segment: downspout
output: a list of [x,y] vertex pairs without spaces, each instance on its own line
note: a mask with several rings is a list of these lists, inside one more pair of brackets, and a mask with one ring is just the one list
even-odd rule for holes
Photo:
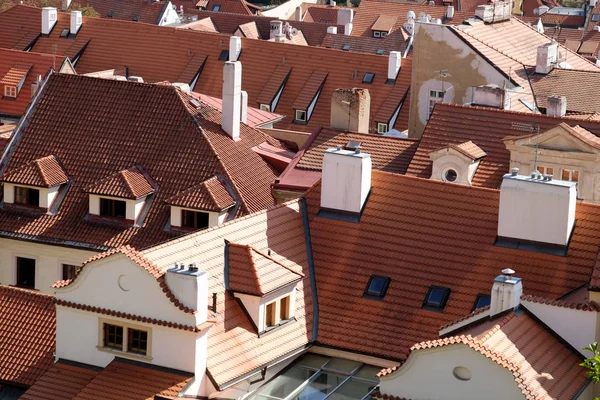
[[318,330],[319,312],[317,290],[314,266],[311,237],[308,216],[307,203],[306,198],[302,197],[300,200],[304,230],[308,264],[312,298],[313,302],[313,315],[312,338],[313,342],[317,340],[318,334]]

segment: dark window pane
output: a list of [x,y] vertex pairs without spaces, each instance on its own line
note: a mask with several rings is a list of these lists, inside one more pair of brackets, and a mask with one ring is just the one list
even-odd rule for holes
[[36,261],[33,259],[25,258],[21,257],[17,257],[17,280],[16,285],[22,287],[33,289],[35,288],[35,271]]
[[112,199],[100,198],[100,215],[103,216],[112,216]]
[[444,296],[444,291],[437,289],[433,289],[435,290],[432,290],[428,298],[427,302],[429,305],[436,306],[440,306],[443,300]]
[[28,200],[27,204],[32,206],[39,207],[39,190],[29,188],[28,191]]
[[128,344],[128,351],[131,352],[143,354],[147,354],[147,346],[148,332],[134,329],[129,329],[128,332],[129,337]]
[[100,214],[101,216],[121,218],[126,218],[126,202],[124,201],[104,198],[100,198]]
[[207,213],[200,212],[196,212],[197,226],[198,229],[203,229],[208,227],[209,225],[209,214]]
[[75,265],[62,264],[62,279],[65,280],[74,278],[77,268]]
[[125,201],[113,200],[114,204],[114,217],[121,218],[125,218],[126,216],[126,203]]
[[194,228],[195,220],[195,216],[193,211],[186,210],[182,210],[182,226],[189,228]]
[[388,288],[390,282],[390,278],[386,277],[378,276],[371,276],[366,289],[365,294],[371,296],[384,297]]
[[21,187],[15,187],[15,200],[14,198],[15,203],[20,204],[27,204],[27,188]]
[[122,350],[123,346],[123,327],[104,323],[104,346],[109,347],[115,348],[121,350]]
[[490,296],[488,295],[478,295],[475,302],[473,310],[480,308],[490,305],[491,301]]

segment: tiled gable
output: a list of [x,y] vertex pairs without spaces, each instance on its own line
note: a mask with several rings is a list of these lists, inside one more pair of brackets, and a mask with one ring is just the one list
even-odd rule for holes
[[97,183],[93,184],[86,188],[86,192],[92,194],[116,197],[132,199],[138,199],[153,193],[156,189],[151,179],[143,169],[137,166],[122,170],[109,176]]
[[2,175],[0,181],[4,182],[48,188],[66,183],[69,179],[66,173],[60,164],[56,156],[52,155],[35,160],[15,169],[9,170]]
[[235,205],[235,201],[231,195],[217,177],[213,177],[198,185],[186,190],[166,201],[168,205],[217,212],[225,210]]

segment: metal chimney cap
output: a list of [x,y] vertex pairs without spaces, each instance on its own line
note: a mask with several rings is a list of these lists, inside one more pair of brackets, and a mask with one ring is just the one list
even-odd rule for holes
[[502,273],[505,275],[510,276],[514,274],[515,272],[515,271],[509,268],[506,268],[502,270]]
[[513,176],[517,176],[519,172],[519,168],[512,168],[511,171],[511,175]]

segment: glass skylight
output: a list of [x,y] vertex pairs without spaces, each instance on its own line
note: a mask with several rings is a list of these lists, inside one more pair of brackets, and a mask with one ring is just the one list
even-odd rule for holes
[[363,78],[362,83],[369,83],[369,84],[373,82],[374,76],[376,74],[368,72],[366,73],[365,73]]
[[368,297],[372,297],[383,298],[387,291],[389,284],[391,280],[389,277],[385,277],[373,275],[369,279],[364,295]]
[[491,301],[490,295],[484,294],[478,294],[476,298],[472,311],[476,310],[476,309],[484,307],[490,305]]
[[450,289],[444,287],[430,286],[430,287],[424,301],[423,308],[428,309],[434,311],[442,311],[445,306],[450,293]]

